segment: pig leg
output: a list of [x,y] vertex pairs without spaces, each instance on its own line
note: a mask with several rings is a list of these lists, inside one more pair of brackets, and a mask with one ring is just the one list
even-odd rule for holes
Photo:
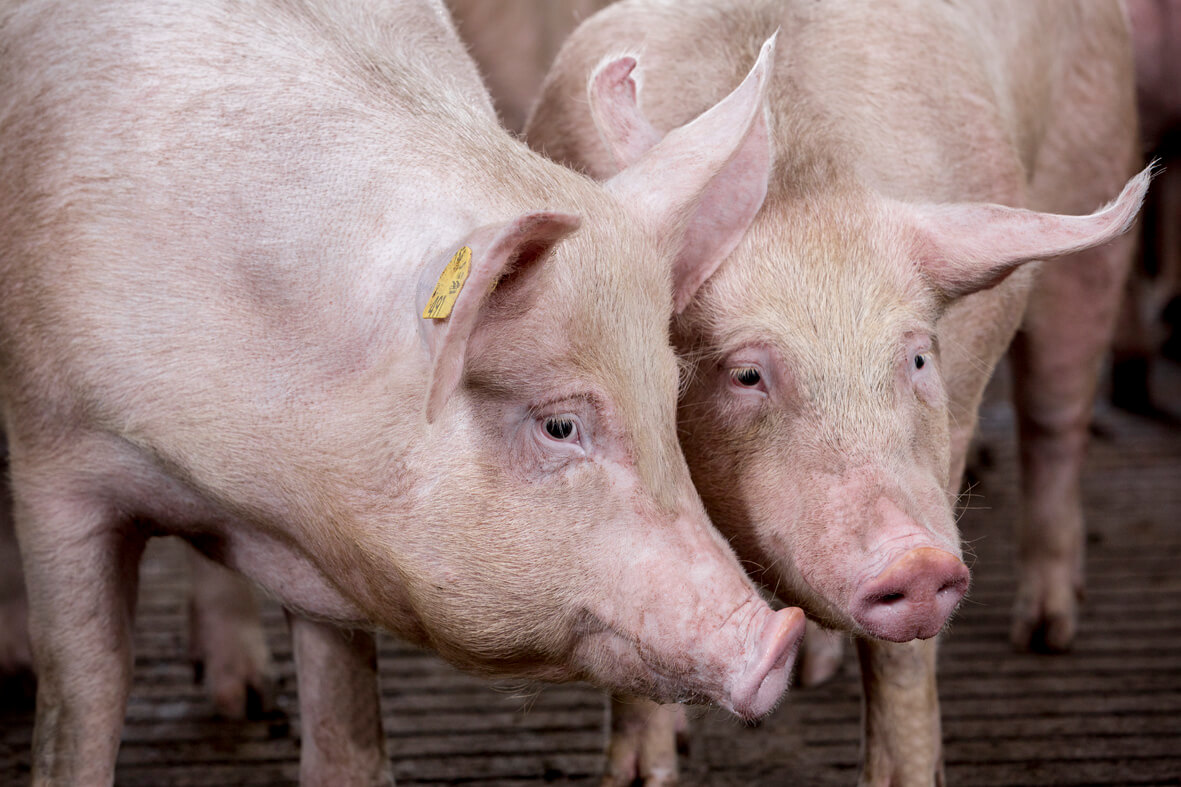
[[900,644],[874,640],[857,639],[856,644],[861,667],[863,687],[863,768],[859,783],[864,787],[890,787],[944,785],[941,744],[941,729],[935,673],[936,639],[918,640]]
[[1015,405],[1018,417],[1022,479],[1022,512],[1017,525],[1019,578],[1010,639],[1017,647],[1061,652],[1071,646],[1077,625],[1077,604],[1083,590],[1084,529],[1079,486],[1097,380],[1103,356],[1111,340],[1135,242],[1128,235],[1105,246],[1082,253],[1077,258],[1047,262],[1031,298],[1024,325],[1012,348]]
[[258,603],[251,588],[245,579],[191,549],[190,559],[191,593],[189,607],[190,653],[197,679],[202,679],[219,713],[229,718],[257,718],[269,710],[273,697],[273,688],[269,673],[269,653],[260,621]]
[[839,670],[842,662],[844,651],[845,634],[838,631],[827,629],[808,619],[806,626],[806,632],[801,651],[799,673],[799,684],[806,687],[819,685],[831,679]]
[[1126,287],[1113,341],[1112,354],[1111,391],[1110,398],[1113,405],[1130,412],[1145,415],[1152,415],[1157,411],[1152,401],[1150,386],[1152,357],[1153,353],[1151,330],[1144,312],[1145,291],[1147,287],[1142,272],[1138,271],[1130,275]]
[[[145,543],[142,535],[101,503],[72,493],[60,474],[41,468],[27,475],[31,483],[21,484],[21,468],[14,463],[15,522],[25,564],[29,606],[29,631],[38,684],[33,742],[33,784],[111,784],[133,666],[131,638],[139,561]],[[60,482],[36,487],[36,478]]]
[[5,701],[9,700],[20,694],[32,698],[32,659],[27,630],[27,606],[24,577],[12,519],[11,500],[8,492],[6,451],[0,438],[0,685],[4,686]]
[[606,770],[601,783],[605,787],[627,786],[638,782],[648,787],[677,784],[677,737],[685,733],[688,724],[682,705],[662,705],[640,698],[613,696],[609,709],[610,736],[608,745]]
[[394,781],[389,759],[385,753],[378,687],[376,646],[374,636],[367,631],[342,629],[288,612],[287,616],[292,635],[299,694],[301,739],[300,783],[304,786],[393,785]]

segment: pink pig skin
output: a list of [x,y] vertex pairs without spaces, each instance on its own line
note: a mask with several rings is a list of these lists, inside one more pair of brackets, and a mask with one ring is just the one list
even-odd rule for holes
[[[1011,636],[1020,647],[1068,648],[1075,632],[1084,534],[1077,486],[1098,367],[1110,337],[1132,243],[1123,234],[1135,217],[1150,176],[1138,169],[1131,56],[1125,14],[1117,3],[857,1],[725,0],[623,0],[584,22],[561,49],[525,130],[530,145],[595,177],[609,177],[728,90],[767,36],[780,30],[770,95],[771,176],[762,210],[734,252],[687,302],[678,301],[673,338],[692,370],[681,398],[680,437],[707,510],[762,582],[826,626],[857,635],[866,692],[863,785],[936,784],[943,779],[934,641],[969,585],[953,511],[981,393],[996,363],[1011,344],[1022,445],[1023,515],[1017,529],[1021,576]],[[664,736],[642,733],[643,724],[614,723],[606,783],[665,783],[676,762],[668,724],[640,705],[639,710]],[[818,649],[829,667],[838,663],[827,640]]]
[[[195,675],[204,682],[218,712],[229,718],[243,718],[272,710],[273,679],[271,675],[270,658],[253,590],[242,577],[191,551],[189,555],[192,589],[189,601],[189,644]],[[8,482],[7,446],[0,432],[0,612],[0,681],[11,681],[5,700],[19,702],[26,693],[30,698],[35,685],[27,627],[27,603],[19,552],[12,520],[12,504]]]
[[[0,283],[0,411],[10,450],[14,521],[26,575],[29,631],[38,684],[33,783],[110,784],[133,661],[130,644],[138,561],[147,537],[174,533],[262,586],[291,610],[305,733],[300,776],[308,784],[389,782],[374,675],[372,627],[393,631],[476,673],[552,680],[584,679],[660,701],[714,701],[749,719],[769,712],[784,691],[804,623],[800,609],[770,610],[704,512],[676,438],[678,366],[667,332],[674,299],[685,300],[742,236],[766,194],[766,169],[730,166],[750,139],[761,141],[772,46],[733,93],[603,186],[535,155],[498,126],[487,95],[440,2],[62,2],[33,0],[0,17]],[[420,316],[445,265],[464,246],[471,250],[471,272],[446,318]]]

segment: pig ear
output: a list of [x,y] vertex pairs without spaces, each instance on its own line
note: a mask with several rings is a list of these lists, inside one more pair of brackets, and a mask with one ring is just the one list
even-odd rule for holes
[[661,136],[639,109],[637,98],[638,89],[632,75],[638,63],[634,57],[626,56],[603,63],[592,76],[588,90],[592,118],[600,137],[611,157],[614,165],[614,174],[634,164],[661,140]]
[[592,115],[610,153],[623,170],[607,181],[607,187],[636,210],[656,233],[677,238],[673,273],[675,310],[679,313],[740,241],[766,197],[771,161],[771,149],[766,116],[766,93],[775,52],[776,34],[764,43],[757,61],[746,78],[730,95],[696,119],[661,138],[637,107],[637,88],[631,74],[637,62],[628,56],[601,65],[588,86]]
[[523,215],[509,222],[482,227],[472,232],[458,247],[470,249],[470,268],[449,313],[441,318],[422,317],[438,282],[443,282],[439,272],[448,269],[443,265],[451,256],[425,271],[419,286],[417,305],[422,331],[430,352],[432,363],[426,406],[427,421],[433,422],[459,384],[462,376],[468,342],[482,315],[488,296],[502,278],[513,276],[513,288],[504,297],[523,298],[522,276],[527,277],[558,241],[579,226],[580,218],[576,215],[548,212],[538,212]]
[[895,203],[915,230],[915,251],[923,273],[949,300],[995,286],[1022,264],[1083,250],[1104,244],[1127,231],[1136,217],[1152,176],[1151,165],[1129,181],[1117,199],[1097,212],[1082,217],[1043,213],[991,204],[918,205]]

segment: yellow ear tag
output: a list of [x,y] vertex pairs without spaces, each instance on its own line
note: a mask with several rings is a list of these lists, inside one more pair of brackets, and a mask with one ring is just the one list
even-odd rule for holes
[[457,251],[442,272],[422,314],[424,319],[443,319],[448,318],[469,274],[471,266],[471,249],[465,245]]

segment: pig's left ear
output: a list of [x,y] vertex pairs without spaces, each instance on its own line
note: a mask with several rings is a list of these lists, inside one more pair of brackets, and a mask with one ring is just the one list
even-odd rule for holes
[[455,253],[424,273],[416,301],[421,321],[420,328],[429,350],[432,363],[426,403],[426,419],[433,422],[459,384],[462,376],[469,339],[479,323],[491,292],[501,280],[511,280],[512,291],[505,297],[518,297],[531,279],[538,262],[545,257],[555,243],[579,226],[581,219],[577,215],[549,212],[527,213],[511,221],[478,228],[459,244]]
[[1104,244],[1127,231],[1136,217],[1152,176],[1151,165],[1130,180],[1116,200],[1093,214],[1072,216],[1043,213],[991,204],[941,204],[921,205],[893,202],[889,209],[913,230],[914,245],[913,252],[925,277],[949,300],[995,286],[1022,264],[1084,250]]
[[637,106],[637,86],[631,75],[637,61],[629,56],[603,63],[591,78],[588,90],[592,115],[598,130],[620,171],[605,184],[659,235],[678,239],[673,271],[675,309],[679,313],[739,242],[762,205],[766,195],[772,155],[766,116],[766,94],[775,52],[776,35],[764,44],[757,60],[747,77],[729,96],[691,122],[661,137]]

